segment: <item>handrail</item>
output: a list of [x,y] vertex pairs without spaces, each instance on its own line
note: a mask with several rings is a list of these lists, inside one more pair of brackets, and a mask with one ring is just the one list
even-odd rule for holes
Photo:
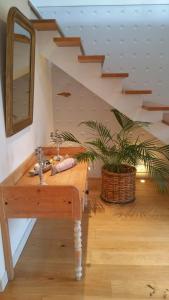
[[30,8],[38,19],[43,19],[40,13],[37,8],[33,5],[32,1],[28,0],[28,4]]

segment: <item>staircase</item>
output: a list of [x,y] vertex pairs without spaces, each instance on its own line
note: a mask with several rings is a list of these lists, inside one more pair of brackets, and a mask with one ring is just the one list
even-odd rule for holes
[[169,143],[169,133],[168,135],[169,127],[169,118],[164,112],[168,111],[169,107],[151,102],[145,101],[142,100],[142,94],[147,96],[153,93],[151,89],[144,90],[125,90],[123,87],[123,80],[130,75],[127,73],[103,73],[103,67],[105,59],[104,54],[98,55],[86,55],[83,46],[79,37],[64,37],[64,34],[55,20],[46,20],[32,20],[32,24],[37,31],[37,44],[40,49],[41,54],[51,62],[68,74],[105,101],[126,115],[133,120],[145,121],[152,122],[152,125],[147,130],[157,138],[165,143]]

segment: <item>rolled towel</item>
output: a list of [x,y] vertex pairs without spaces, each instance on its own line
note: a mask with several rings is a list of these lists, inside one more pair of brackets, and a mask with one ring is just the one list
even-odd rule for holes
[[64,171],[71,168],[76,165],[77,162],[76,159],[72,158],[68,158],[59,163],[52,166],[51,170],[51,174],[52,176],[56,174],[57,173]]

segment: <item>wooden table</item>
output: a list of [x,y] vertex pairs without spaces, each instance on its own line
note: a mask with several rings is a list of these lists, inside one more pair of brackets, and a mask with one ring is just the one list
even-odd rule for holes
[[[74,220],[74,236],[75,258],[75,276],[77,280],[80,280],[82,276],[82,249],[81,226],[81,222],[84,205],[87,180],[87,163],[82,163],[78,164],[74,167],[61,173],[51,176],[50,171],[44,174],[47,185],[39,185],[39,180],[38,176],[30,177],[28,174],[28,170],[34,160],[33,155],[26,163],[26,167],[22,165],[22,167],[18,169],[3,182],[1,186],[0,213],[1,226],[6,266],[8,277],[11,281],[14,277],[14,272],[9,234],[8,222],[8,218],[46,218],[69,219]],[[63,155],[67,153],[71,155],[84,150],[81,148],[77,148],[61,148],[61,154]],[[50,156],[55,154],[55,148],[43,148],[46,155]]]

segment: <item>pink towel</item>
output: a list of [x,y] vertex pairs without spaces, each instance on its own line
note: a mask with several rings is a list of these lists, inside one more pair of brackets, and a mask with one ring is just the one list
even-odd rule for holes
[[59,163],[52,166],[51,173],[51,175],[55,175],[55,174],[66,170],[71,168],[76,165],[77,161],[76,163],[76,159],[72,158],[68,158]]

